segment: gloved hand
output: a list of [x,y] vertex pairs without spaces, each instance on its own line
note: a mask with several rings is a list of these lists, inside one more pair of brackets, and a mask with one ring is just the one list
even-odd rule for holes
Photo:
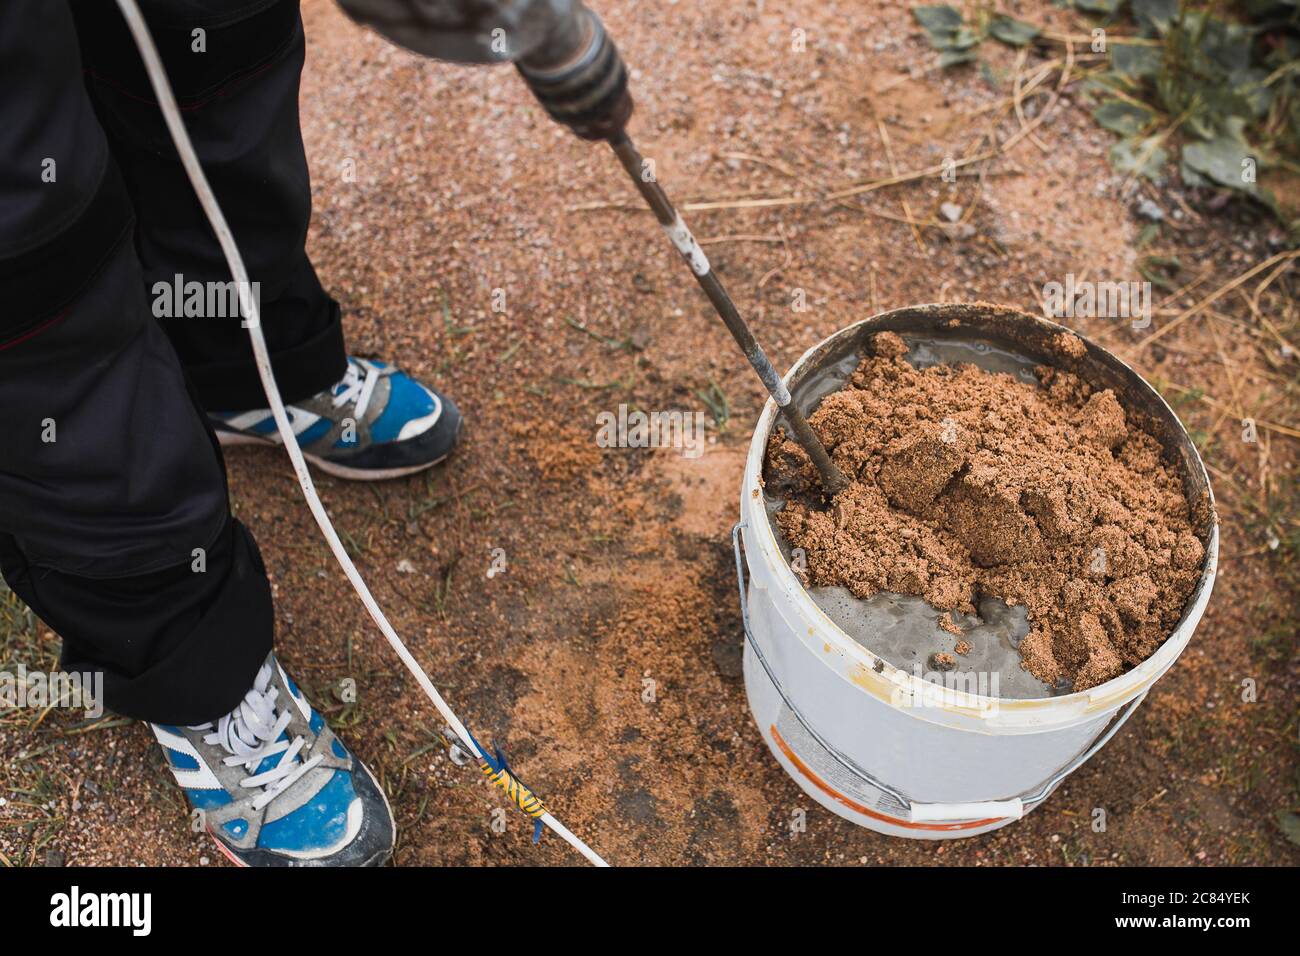
[[339,0],[340,6],[353,20],[368,26],[400,46],[426,56],[461,63],[513,62],[551,117],[587,140],[614,138],[621,133],[633,109],[627,86],[627,73],[617,50],[597,17],[578,0]]
[[575,9],[581,6],[573,0],[339,0],[340,6],[355,21],[372,28],[398,45],[425,56],[460,63],[514,62],[537,52],[574,17]]

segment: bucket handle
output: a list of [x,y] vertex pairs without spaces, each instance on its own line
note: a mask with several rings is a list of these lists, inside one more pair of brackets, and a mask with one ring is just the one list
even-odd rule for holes
[[875,777],[833,747],[817,732],[784,690],[758,644],[750,625],[742,538],[741,533],[747,526],[743,520],[734,525],[731,533],[737,574],[740,607],[745,639],[787,708],[810,736],[845,769],[872,787],[891,796],[908,809],[911,822],[955,822],[978,819],[1019,819],[1034,805],[1046,799],[1059,783],[1099,751],[1129,718],[1146,696],[1146,690],[1119,709],[1107,728],[1087,747],[1035,791],[1004,800],[964,803],[919,803]]

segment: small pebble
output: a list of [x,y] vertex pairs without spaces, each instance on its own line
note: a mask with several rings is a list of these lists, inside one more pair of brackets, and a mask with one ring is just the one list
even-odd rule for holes
[[1136,211],[1139,216],[1153,222],[1159,222],[1164,220],[1165,215],[1162,209],[1154,202],[1148,198],[1144,197],[1139,200],[1136,206]]

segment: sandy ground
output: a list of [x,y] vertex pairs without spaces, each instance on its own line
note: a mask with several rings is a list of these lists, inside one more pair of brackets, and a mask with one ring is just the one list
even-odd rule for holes
[[[310,248],[326,286],[342,301],[352,351],[395,360],[454,395],[469,421],[463,446],[449,464],[413,479],[366,487],[319,477],[322,495],[372,588],[441,689],[482,740],[495,740],[568,825],[617,864],[1293,864],[1300,860],[1280,821],[1296,808],[1296,358],[1280,342],[1297,342],[1296,277],[1283,273],[1251,300],[1267,271],[1146,343],[1185,308],[1276,253],[1270,222],[1235,206],[1210,213],[1173,187],[1143,191],[1168,214],[1163,235],[1142,253],[1179,257],[1182,266],[1151,331],[1134,333],[1123,320],[1074,322],[1163,387],[1207,453],[1223,514],[1223,563],[1212,603],[1191,645],[1118,737],[1026,820],[986,836],[938,845],[892,840],[852,826],[815,805],[773,762],[749,715],[740,678],[741,637],[729,541],[744,453],[762,394],[607,151],[549,124],[510,69],[476,70],[420,61],[353,27],[325,0],[304,3],[309,46],[301,103],[316,202]],[[994,300],[1036,311],[1043,284],[1067,276],[1137,281],[1141,222],[1104,159],[1111,140],[1066,92],[1030,136],[948,184],[935,175],[835,203],[818,196],[893,172],[919,170],[975,151],[989,130],[1005,141],[1018,127],[1009,100],[1015,54],[991,48],[989,79],[969,69],[940,74],[904,3],[793,0],[785,4],[605,1],[598,6],[634,71],[634,137],[678,200],[725,204],[689,214],[711,258],[781,368],[834,329],[879,310],[925,301]],[[528,822],[502,807],[478,774],[449,762],[438,719],[373,629],[321,542],[282,455],[243,449],[229,457],[234,508],[256,534],[276,586],[280,658],[383,780],[399,820],[398,864],[569,864],[577,859],[554,837],[532,847]],[[220,864],[220,855],[188,825],[182,801],[144,727],[124,721],[11,712],[0,719],[0,864]],[[596,415],[618,408],[711,410],[706,455],[596,446]],[[49,664],[58,639],[10,606],[9,658]],[[1069,15],[1045,3],[1023,3],[1025,17],[1068,28]],[[945,231],[930,223],[944,201],[962,206],[963,226]],[[1243,416],[1260,420],[1258,443],[1241,441]],[[359,699],[344,704],[333,689],[355,680]],[[791,29],[807,31],[807,51],[791,52]],[[1025,117],[1032,122],[1047,99],[1033,96]]]

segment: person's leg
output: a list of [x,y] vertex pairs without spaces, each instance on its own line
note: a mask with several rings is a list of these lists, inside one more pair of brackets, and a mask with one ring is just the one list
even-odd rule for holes
[[[125,188],[82,87],[73,25],[64,4],[26,0],[0,5],[0,302],[0,482],[0,565],[11,588],[63,637],[66,667],[104,672],[104,704],[127,715],[193,724],[230,710],[248,687],[271,645],[272,619],[269,590],[253,540],[229,515],[221,459],[167,339],[150,319],[140,268],[131,243],[132,212]],[[200,554],[207,570],[191,570]]]
[[150,723],[175,777],[225,854],[241,865],[300,866],[375,864],[387,858],[394,842],[393,816],[374,778],[334,735],[270,653],[273,619],[270,589],[255,543],[229,512],[220,450],[166,336],[150,316],[139,259],[132,244],[133,214],[124,185],[82,85],[73,21],[58,0],[8,0],[0,5],[0,302],[0,532],[0,571],[13,591],[62,636],[65,669],[102,674],[102,704]]
[[[337,303],[322,289],[304,247],[311,208],[308,168],[299,126],[298,94],[305,44],[297,0],[142,0],[142,7],[174,89],[197,154],[243,254],[251,281],[259,285],[262,321],[277,382],[308,460],[338,476],[361,479],[390,478],[427,468],[446,457],[455,442],[461,418],[453,403],[387,364],[347,357]],[[90,92],[140,214],[137,242],[150,289],[161,289],[163,306],[179,305],[169,291],[190,283],[226,283],[231,275],[174,150],[141,62],[113,4],[97,0],[74,0]],[[196,316],[188,307],[184,316],[160,316],[224,444],[279,442],[238,314]]]
[[[296,0],[141,0],[140,4],[158,48],[199,159],[239,245],[251,280],[259,284],[262,323],[282,396],[289,403],[312,396],[341,380],[347,366],[338,305],[321,287],[304,246],[311,211],[309,174],[298,119],[299,78],[304,58],[304,38]],[[73,0],[84,62],[87,89],[124,175],[139,217],[136,241],[148,288],[174,288],[177,275],[185,282],[226,282],[231,276],[171,141],[137,49],[114,2]],[[158,315],[207,410],[247,410],[266,405],[240,315],[196,315]]]

